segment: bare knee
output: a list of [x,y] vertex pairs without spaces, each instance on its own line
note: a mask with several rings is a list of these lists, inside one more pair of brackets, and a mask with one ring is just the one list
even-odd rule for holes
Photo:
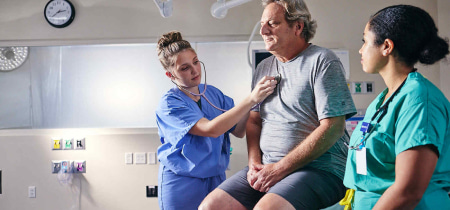
[[218,201],[215,195],[210,196],[211,194],[211,193],[203,200],[198,208],[198,210],[210,210],[217,209],[217,207],[215,206],[219,205],[217,203]]
[[206,197],[202,202],[198,208],[198,210],[209,210],[214,208],[212,207],[210,199],[206,199]]
[[208,194],[204,200],[202,202],[198,208],[200,210],[208,210],[233,209],[237,210],[241,209],[245,209],[245,207],[236,200],[234,198],[224,191],[220,189],[215,189],[215,190]]
[[272,193],[268,193],[261,198],[254,208],[254,210],[265,210],[269,209],[286,210],[295,210],[295,207],[282,197],[276,194]]

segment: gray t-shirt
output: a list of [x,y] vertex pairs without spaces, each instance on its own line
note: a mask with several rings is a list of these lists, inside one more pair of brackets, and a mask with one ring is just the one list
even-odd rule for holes
[[[252,83],[252,89],[259,80],[265,75],[274,76],[281,73],[281,81],[272,95],[266,98],[262,104],[253,111],[259,111],[262,119],[262,128],[260,140],[260,146],[263,153],[263,164],[278,162],[318,127],[321,119],[346,115],[346,119],[357,113],[344,76],[344,69],[339,59],[331,50],[317,46],[311,45],[294,58],[284,63],[271,56],[261,62],[254,73]],[[308,166],[328,171],[343,179],[348,148],[344,145],[344,141],[348,142],[350,138],[346,130],[345,135],[340,138],[334,146],[321,156],[307,165]]]

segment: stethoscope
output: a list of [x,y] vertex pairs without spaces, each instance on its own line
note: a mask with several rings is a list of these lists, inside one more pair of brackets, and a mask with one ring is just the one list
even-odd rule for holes
[[204,84],[204,89],[202,93],[198,94],[191,92],[190,91],[186,89],[174,82],[174,80],[171,80],[177,87],[185,91],[194,96],[199,96],[204,98],[210,105],[216,109],[224,112],[229,111],[220,108],[216,106],[206,97],[205,93],[207,89],[206,74],[206,70],[205,66],[203,62],[199,61],[202,64],[203,68],[205,81]]
[[[199,61],[202,64],[203,68],[205,81],[204,84],[204,89],[202,93],[198,94],[191,92],[188,90],[179,85],[172,80],[171,81],[179,88],[185,91],[194,96],[199,96],[204,98],[210,105],[216,109],[224,112],[229,111],[220,108],[216,106],[206,97],[205,93],[207,88],[206,75],[206,70],[205,66],[203,62]],[[281,80],[281,75],[278,71],[278,64],[277,67],[277,69],[278,75],[274,77],[277,82],[277,86],[280,82]],[[261,101],[252,107],[251,110],[258,106],[263,102]]]
[[[378,109],[377,110],[372,117],[370,121],[370,122],[362,122],[360,131],[364,132],[363,133],[361,137],[360,143],[354,146],[350,146],[347,142],[344,142],[347,147],[352,150],[361,150],[364,146],[365,148],[365,143],[367,139],[370,135],[375,129],[372,127],[376,127],[379,123],[384,117],[387,113],[388,107],[390,103],[391,103],[393,99],[403,86],[406,82],[407,78],[406,78],[392,95],[385,103],[385,104]],[[371,122],[373,121],[377,118],[375,125],[376,126],[371,126]],[[413,69],[412,73],[413,72],[417,70],[418,69]]]

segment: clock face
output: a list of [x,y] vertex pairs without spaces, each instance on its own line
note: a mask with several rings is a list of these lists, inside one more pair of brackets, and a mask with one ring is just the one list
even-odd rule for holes
[[53,0],[48,2],[46,6],[44,11],[45,17],[49,24],[55,27],[60,28],[68,26],[73,20],[75,15],[75,10],[73,6],[69,1],[63,0]]

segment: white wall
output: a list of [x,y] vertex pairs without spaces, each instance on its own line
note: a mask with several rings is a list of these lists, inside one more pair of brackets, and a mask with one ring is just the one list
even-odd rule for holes
[[[123,210],[158,209],[157,198],[147,198],[145,192],[145,186],[158,184],[158,165],[151,165],[125,164],[125,152],[155,152],[160,143],[156,128],[135,129],[51,129],[29,130],[1,130],[0,135],[0,170],[2,170],[2,193],[0,197],[0,210],[26,210],[30,209],[43,210],[71,209],[96,210]],[[75,174],[71,185],[60,184],[57,174],[51,174],[51,160],[86,160],[86,174]],[[233,153],[231,157],[231,165],[227,175],[231,175],[235,173],[246,165],[246,148],[244,139],[231,138]],[[64,137],[85,137],[86,150],[51,150],[52,144],[52,138],[60,138]],[[36,198],[28,198],[27,190],[29,186],[36,186]]]
[[[96,130],[86,129],[74,131],[78,134],[85,134],[87,147],[85,151],[50,151],[50,138],[54,135],[70,135],[74,130],[0,130],[0,168],[2,172],[3,193],[0,197],[0,210],[29,209],[71,209],[73,194],[57,182],[56,177],[50,173],[50,161],[54,159],[83,159],[87,161],[87,173],[81,176],[81,209],[87,210],[102,209],[158,209],[156,198],[145,198],[145,185],[155,185],[157,181],[157,165],[124,165],[124,152],[154,152],[160,143],[154,129],[105,129]],[[32,46],[115,43],[140,43],[155,42],[159,35],[170,30],[180,30],[190,41],[246,41],[262,11],[259,1],[255,0],[250,3],[229,10],[227,17],[221,20],[212,18],[209,11],[210,7],[216,0],[174,0],[173,18],[162,19],[152,0],[72,0],[77,10],[75,20],[68,28],[56,29],[49,26],[43,16],[43,8],[48,1],[24,0],[18,1],[0,1],[0,46]],[[380,92],[386,87],[378,75],[367,75],[361,71],[359,51],[364,27],[371,14],[386,6],[394,4],[410,4],[424,8],[437,20],[444,36],[450,36],[448,25],[450,6],[448,0],[374,0],[370,1],[348,0],[316,0],[307,2],[313,16],[318,22],[318,32],[312,42],[326,47],[348,49],[350,53],[350,81],[375,81],[375,94]],[[450,78],[447,65],[434,65],[420,69],[432,82],[444,89],[448,97],[450,92],[447,82]],[[231,159],[231,174],[246,165],[246,148],[245,139],[233,139],[231,144],[234,149]],[[365,108],[377,94],[353,96],[358,108]],[[32,185],[37,187],[37,198],[27,198],[27,188]],[[257,35],[254,40],[261,40]]]
[[[157,132],[153,129],[67,129],[65,130],[3,130],[0,136],[0,167],[2,171],[2,177],[3,193],[0,197],[0,209],[4,210],[33,209],[41,210],[72,209],[109,209],[113,210],[134,209],[157,209],[157,198],[146,198],[145,185],[157,185],[157,175],[158,165],[124,165],[124,152],[155,152],[158,145],[158,139]],[[71,185],[60,184],[56,174],[51,173],[51,160],[86,160],[86,174],[75,174]],[[55,138],[64,137],[85,136],[86,150],[51,150],[52,143],[50,139]],[[28,198],[27,190],[29,186],[36,186],[36,198]]]
[[[440,36],[450,38],[450,1],[446,0],[438,0],[438,27]],[[450,55],[449,57],[448,55],[446,60],[441,61],[440,66],[440,84],[441,84],[440,88],[444,93],[446,95],[447,99],[450,99],[450,87],[449,83],[450,79]]]
[[76,15],[72,25],[62,29],[53,28],[47,23],[44,17],[44,8],[48,0],[21,0],[20,2],[9,0],[1,0],[0,5],[0,46],[11,45],[26,45],[30,46],[41,45],[61,45],[95,43],[130,43],[155,42],[161,34],[175,29],[181,31],[187,37],[192,37],[204,40],[226,39],[247,38],[255,23],[259,20],[262,9],[260,2],[256,0],[229,10],[227,15],[223,20],[216,19],[211,16],[210,9],[215,0],[173,0],[173,16],[169,18],[162,18],[153,0],[71,0],[76,10]]

